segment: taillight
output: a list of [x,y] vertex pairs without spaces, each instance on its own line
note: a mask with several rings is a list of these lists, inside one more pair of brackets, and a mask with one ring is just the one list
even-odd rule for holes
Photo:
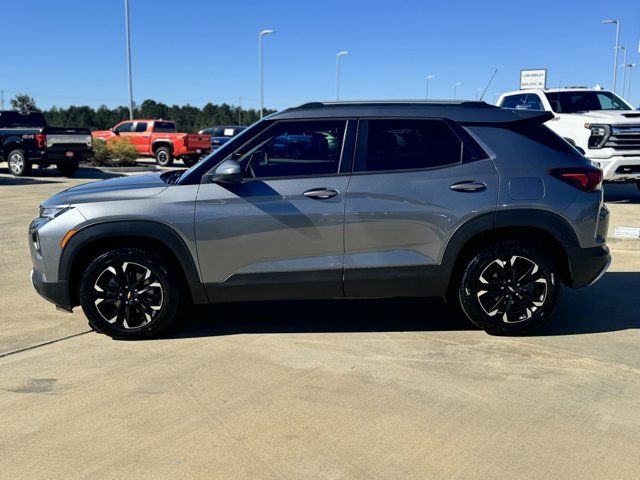
[[44,149],[46,145],[46,135],[44,134],[36,134],[35,137],[36,144],[37,148],[42,149]]
[[599,189],[602,183],[603,177],[602,170],[593,166],[584,166],[580,167],[554,168],[549,170],[548,173],[552,176],[584,192],[593,192]]

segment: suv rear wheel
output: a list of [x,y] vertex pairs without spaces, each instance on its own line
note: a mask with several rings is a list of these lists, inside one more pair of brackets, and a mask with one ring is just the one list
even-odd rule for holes
[[157,335],[173,321],[177,313],[180,301],[178,283],[175,275],[163,265],[161,258],[154,253],[131,248],[121,248],[104,253],[93,260],[83,274],[80,285],[80,302],[92,328],[114,338],[135,340],[149,338]]
[[529,333],[543,324],[554,313],[561,289],[554,261],[547,256],[542,248],[531,244],[514,241],[509,241],[496,244],[484,249],[475,255],[464,271],[459,288],[458,295],[461,307],[466,316],[475,324],[489,333],[497,335],[519,335]]

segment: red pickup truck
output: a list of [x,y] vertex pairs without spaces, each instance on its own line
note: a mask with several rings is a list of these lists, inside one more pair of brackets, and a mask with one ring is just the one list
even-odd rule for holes
[[92,132],[93,138],[109,141],[119,137],[128,138],[136,147],[141,156],[153,156],[158,164],[162,166],[170,166],[175,158],[182,159],[186,166],[193,166],[201,157],[211,152],[210,134],[198,134],[178,133],[174,122],[165,120],[145,119],[134,120],[121,122],[109,130],[97,131]]

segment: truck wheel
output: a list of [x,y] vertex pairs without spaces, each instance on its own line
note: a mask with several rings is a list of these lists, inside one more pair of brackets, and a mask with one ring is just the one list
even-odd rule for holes
[[8,168],[12,175],[17,176],[21,176],[28,175],[31,171],[32,165],[26,157],[24,150],[19,149],[15,149],[10,152],[7,157]]
[[499,335],[521,335],[531,332],[543,324],[553,313],[558,302],[561,286],[554,261],[547,256],[542,248],[535,245],[518,241],[504,241],[483,249],[473,258],[464,271],[458,292],[459,302],[464,313],[472,322],[490,334]]
[[155,153],[155,158],[158,165],[166,167],[171,166],[173,162],[173,158],[172,153],[169,147],[164,146],[157,149]]
[[198,162],[198,158],[192,157],[183,157],[183,162],[186,167],[190,167],[194,165]]
[[168,268],[162,258],[153,252],[140,250],[136,248],[118,248],[100,255],[91,262],[83,274],[80,285],[80,302],[92,328],[113,338],[132,340],[155,337],[175,319],[179,308],[181,294],[176,275]]
[[67,177],[72,177],[77,171],[79,167],[79,161],[68,161],[66,162],[57,163],[56,166],[60,174]]

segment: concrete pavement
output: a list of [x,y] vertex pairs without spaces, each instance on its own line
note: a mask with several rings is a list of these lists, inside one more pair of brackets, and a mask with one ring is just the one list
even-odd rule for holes
[[[555,319],[533,337],[492,338],[450,314],[438,300],[382,300],[233,304],[197,310],[164,339],[144,342],[120,342],[89,332],[82,313],[61,314],[34,293],[28,281],[29,261],[25,230],[40,201],[57,191],[87,180],[58,178],[48,173],[17,182],[0,171],[0,194],[4,215],[0,216],[0,351],[8,354],[0,359],[0,478],[23,479],[46,478],[312,478],[324,479],[419,478],[536,478],[637,478],[640,467],[640,349],[640,251],[616,249],[611,270],[598,284],[579,291],[566,290]],[[629,196],[623,207],[640,202],[640,192],[622,187],[610,206],[614,220],[619,209],[617,195]],[[625,221],[640,223],[640,207],[625,212]],[[82,176],[96,178],[96,170],[82,170]]]

